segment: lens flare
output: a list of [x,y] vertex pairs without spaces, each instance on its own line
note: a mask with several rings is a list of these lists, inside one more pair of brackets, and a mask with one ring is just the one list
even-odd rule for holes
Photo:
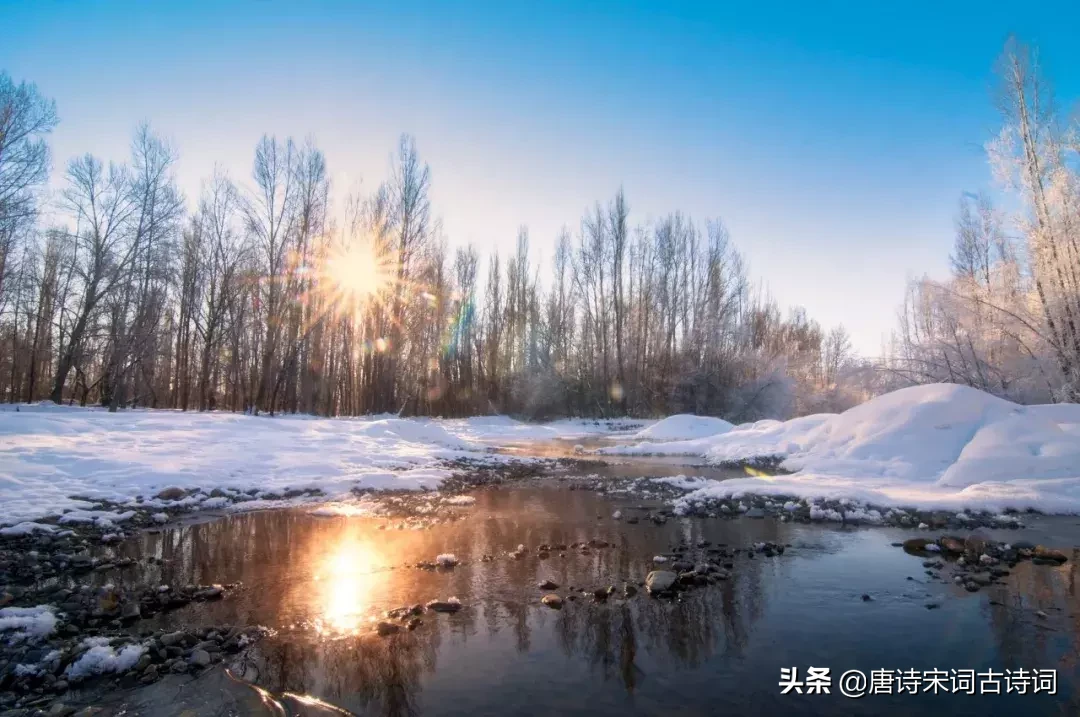
[[351,236],[338,241],[326,255],[322,263],[320,285],[329,298],[340,308],[359,308],[370,303],[380,301],[392,288],[394,281],[393,263],[375,238]]

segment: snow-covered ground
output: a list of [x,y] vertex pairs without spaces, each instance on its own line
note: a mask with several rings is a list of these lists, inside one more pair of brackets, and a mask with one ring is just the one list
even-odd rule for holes
[[439,465],[445,459],[492,457],[486,452],[491,445],[509,439],[572,438],[605,432],[610,426],[592,421],[562,421],[545,425],[526,424],[503,417],[482,417],[460,420],[406,419],[384,416],[350,419],[323,419],[301,416],[257,417],[236,414],[141,410],[115,412],[50,405],[19,406],[0,409],[0,526],[72,510],[65,520],[123,519],[124,513],[97,515],[75,496],[125,503],[141,495],[150,499],[165,488],[203,489],[194,499],[207,508],[223,508],[230,502],[227,496],[208,497],[210,490],[258,490],[263,498],[274,498],[289,490],[320,489],[328,498],[348,494],[352,488],[389,489],[434,489],[451,474]]
[[526,423],[504,416],[479,416],[465,419],[413,419],[421,423],[434,423],[460,438],[487,445],[496,445],[521,441],[570,440],[607,435],[614,429],[633,428],[649,425],[654,421],[626,420],[563,419],[546,423]]
[[896,505],[924,508],[1004,510],[1033,508],[1049,512],[1080,513],[1080,405],[1021,406],[963,386],[938,384],[908,388],[881,396],[840,414],[819,414],[784,422],[772,421],[744,424],[719,435],[660,443],[646,442],[600,449],[599,453],[693,455],[717,463],[775,456],[783,458],[782,468],[794,474],[774,477],[763,476],[704,483],[686,498],[724,498],[749,493],[833,499],[849,499],[887,506]]
[[94,512],[86,499],[128,503],[142,495],[144,508],[179,504],[153,498],[170,486],[201,492],[178,499],[191,507],[228,508],[237,491],[257,492],[259,499],[274,500],[293,490],[318,489],[328,500],[349,495],[352,489],[437,489],[450,474],[442,462],[459,458],[495,458],[488,450],[500,444],[551,439],[574,440],[621,431],[631,442],[600,449],[599,454],[664,454],[696,456],[712,464],[777,456],[791,475],[687,483],[685,502],[749,493],[852,500],[884,506],[994,510],[1034,508],[1049,512],[1080,512],[1080,405],[1022,406],[953,384],[908,388],[873,399],[842,414],[823,414],[786,421],[763,421],[734,427],[719,419],[680,415],[641,428],[643,423],[568,420],[532,425],[500,416],[448,420],[383,417],[324,419],[300,416],[254,417],[234,414],[139,410],[117,412],[45,405],[0,408],[0,524],[4,533],[52,529],[24,522],[65,512],[62,523],[85,521],[120,523],[130,518],[130,511]]

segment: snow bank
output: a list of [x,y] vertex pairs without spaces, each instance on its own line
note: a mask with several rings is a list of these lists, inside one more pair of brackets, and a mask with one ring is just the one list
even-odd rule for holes
[[[363,419],[317,419],[297,416],[257,417],[235,414],[140,410],[117,412],[40,404],[0,412],[0,525],[26,523],[5,533],[35,530],[27,521],[67,511],[61,522],[122,523],[132,512],[93,511],[88,501],[106,499],[124,505],[143,495],[144,507],[229,507],[230,499],[207,495],[216,487],[235,497],[237,491],[256,490],[260,498],[282,498],[286,490],[321,489],[328,497],[346,496],[351,489],[396,490],[436,489],[451,473],[438,466],[445,459],[485,457],[484,448],[432,421],[391,418]],[[202,491],[174,500],[152,498],[170,486]]]
[[0,536],[9,537],[30,535],[39,532],[52,534],[58,529],[52,525],[26,521],[11,526],[0,528]]
[[875,504],[948,509],[974,508],[992,510],[1036,508],[1047,512],[1080,512],[1080,431],[1080,405],[1023,407],[968,387],[937,384],[909,388],[883,395],[840,414],[824,414],[782,422],[760,422],[692,443],[712,463],[768,456],[784,457],[781,467],[793,475],[712,481],[689,494],[686,499],[738,497],[746,493],[854,500]]
[[89,643],[93,645],[74,662],[68,665],[65,671],[65,675],[70,678],[81,678],[108,673],[124,672],[135,666],[146,651],[146,647],[142,645],[132,644],[125,645],[118,651],[108,644],[108,640],[104,638],[90,638]]
[[[435,490],[451,475],[440,462],[459,458],[508,460],[488,452],[492,444],[592,435],[640,427],[643,422],[570,420],[532,425],[501,416],[448,420],[426,418],[404,419],[389,415],[335,419],[300,416],[255,417],[240,414],[183,412],[167,410],[129,410],[117,412],[45,404],[0,407],[0,525],[23,524],[3,529],[6,536],[41,529],[28,521],[64,512],[61,523],[93,523],[104,528],[131,518],[132,512],[90,510],[93,500],[107,500],[131,507],[158,508],[211,508],[233,510],[272,507],[290,490],[319,489],[330,499],[347,496],[351,490]],[[234,503],[239,491],[252,492],[259,500]],[[170,486],[180,489],[175,496],[154,497]],[[208,495],[215,487],[226,494]]]
[[726,433],[734,427],[731,423],[719,418],[686,414],[677,414],[663,419],[634,434],[635,439],[658,441],[696,439]]

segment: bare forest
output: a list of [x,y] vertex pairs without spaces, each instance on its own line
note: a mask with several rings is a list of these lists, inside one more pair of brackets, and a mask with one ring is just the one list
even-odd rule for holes
[[372,193],[332,204],[328,161],[314,142],[263,136],[255,143],[249,176],[232,176],[210,167],[198,196],[183,196],[174,179],[177,150],[145,124],[134,130],[129,158],[71,158],[61,176],[50,177],[49,135],[59,120],[54,104],[33,85],[0,73],[0,398],[12,402],[50,401],[83,405],[334,415],[378,413],[454,416],[499,412],[529,417],[651,415],[691,412],[742,421],[844,409],[881,390],[930,381],[962,382],[1019,401],[1077,400],[1080,387],[1080,183],[1076,170],[1077,134],[1053,109],[1030,52],[1011,45],[1001,59],[1003,130],[989,146],[993,167],[1022,209],[1008,215],[986,193],[962,198],[951,278],[912,282],[893,340],[876,359],[855,357],[844,328],[825,329],[799,309],[782,309],[756,284],[721,220],[698,221],[678,211],[647,220],[632,213],[632,200],[616,188],[607,199],[582,198],[583,213],[542,257],[522,226],[510,252],[485,256],[444,236],[429,196],[435,176],[408,135],[393,150],[388,176]]

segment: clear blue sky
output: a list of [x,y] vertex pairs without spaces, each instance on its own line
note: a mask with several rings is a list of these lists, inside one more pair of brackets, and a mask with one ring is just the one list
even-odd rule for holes
[[179,181],[191,201],[216,161],[246,182],[255,143],[262,133],[314,137],[327,155],[338,196],[357,185],[369,190],[384,178],[398,134],[411,132],[433,171],[433,200],[451,244],[472,241],[484,251],[510,247],[522,223],[546,261],[560,226],[576,229],[583,210],[625,186],[633,217],[642,221],[678,208],[698,219],[722,217],[758,277],[784,305],[800,304],[825,325],[844,323],[862,352],[873,355],[892,326],[907,276],[945,272],[956,204],[961,192],[992,186],[982,147],[997,127],[991,69],[1009,31],[1036,45],[1061,99],[1080,97],[1080,2],[958,2],[533,2],[462,3],[230,2],[139,3],[0,0],[0,67],[56,99],[62,122],[54,134],[55,184],[68,158],[85,151],[122,161],[136,123],[146,118],[180,150]]

